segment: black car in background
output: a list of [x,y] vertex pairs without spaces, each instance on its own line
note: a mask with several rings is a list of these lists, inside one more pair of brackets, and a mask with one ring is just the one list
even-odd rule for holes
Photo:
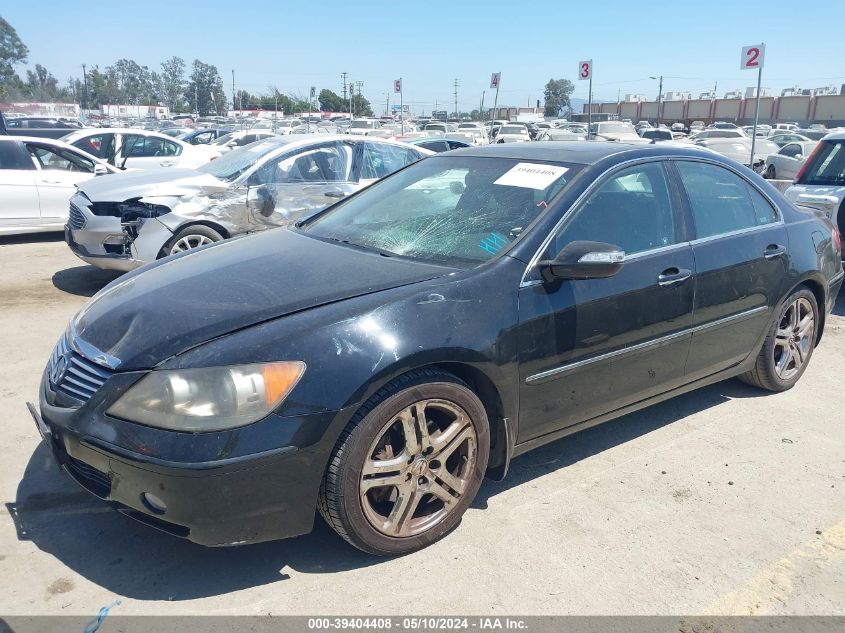
[[213,141],[233,131],[233,127],[227,128],[199,128],[183,134],[178,137],[185,142],[193,145],[204,144],[209,144]]
[[557,438],[710,383],[736,376],[769,392],[790,389],[800,379],[818,343],[843,278],[840,237],[829,221],[789,203],[776,189],[746,168],[703,150],[597,142],[490,145],[434,156],[407,167],[292,228],[274,230],[169,257],[123,276],[102,290],[73,318],[46,367],[34,416],[57,460],[78,483],[122,512],[161,530],[207,545],[231,545],[293,536],[311,531],[316,509],[339,534],[359,549],[379,555],[404,554],[436,541],[458,523],[486,475],[501,479],[513,457]]

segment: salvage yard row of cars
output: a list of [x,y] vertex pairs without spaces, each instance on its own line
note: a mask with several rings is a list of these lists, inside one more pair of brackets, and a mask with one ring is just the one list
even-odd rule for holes
[[[114,152],[126,165],[109,163],[110,141],[90,134],[125,134],[105,129],[73,132],[72,141],[92,144],[94,155],[64,142],[21,136],[0,138],[0,171],[29,173],[39,187],[54,172],[69,172],[79,188],[66,188],[66,241],[77,255],[98,266],[127,271],[93,297],[71,320],[48,359],[31,416],[58,463],[77,483],[121,512],[158,530],[208,546],[238,545],[309,533],[318,512],[343,540],[372,555],[400,555],[431,545],[457,526],[485,477],[504,478],[512,458],[563,436],[734,375],[765,391],[787,391],[799,381],[819,343],[843,280],[841,230],[845,192],[845,134],[830,134],[819,141],[785,196],[754,171],[718,153],[687,143],[608,140],[488,143],[435,153],[420,145],[363,134],[276,134],[226,151],[194,168],[125,169],[134,152]],[[620,133],[620,127],[597,124],[592,137]]]

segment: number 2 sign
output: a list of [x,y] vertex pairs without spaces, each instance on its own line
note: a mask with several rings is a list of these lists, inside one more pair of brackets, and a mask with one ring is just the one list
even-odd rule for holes
[[764,63],[765,49],[765,44],[762,43],[743,47],[741,55],[741,69],[746,70],[744,69],[758,70],[762,68]]
[[592,60],[585,61],[579,62],[578,80],[587,80],[591,79],[592,67]]

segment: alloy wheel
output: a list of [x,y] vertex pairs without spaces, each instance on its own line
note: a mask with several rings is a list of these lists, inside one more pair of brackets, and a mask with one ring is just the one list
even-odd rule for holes
[[455,403],[441,399],[428,399],[414,403],[398,413],[383,427],[370,447],[361,474],[359,487],[361,502],[365,517],[378,532],[393,537],[407,537],[422,533],[442,522],[458,506],[458,502],[466,491],[477,460],[478,437],[469,415]]
[[176,241],[171,248],[170,254],[172,254],[199,247],[205,245],[214,243],[214,240],[205,235],[191,234],[183,237]]
[[809,356],[814,341],[815,317],[813,307],[807,299],[801,297],[787,305],[783,312],[775,333],[775,339],[773,349],[775,370],[779,378],[783,380],[789,380],[799,372]]

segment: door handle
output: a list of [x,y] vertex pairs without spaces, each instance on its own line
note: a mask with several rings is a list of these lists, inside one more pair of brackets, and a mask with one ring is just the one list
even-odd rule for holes
[[57,180],[41,179],[40,183],[47,184],[61,184],[62,182],[61,180]]
[[347,194],[343,192],[339,191],[330,191],[324,193],[324,196],[329,197],[336,198],[340,199],[346,197]]
[[769,260],[774,259],[783,255],[786,253],[786,249],[784,246],[776,244],[770,244],[764,251],[764,257]]
[[174,161],[162,161],[161,163],[160,161],[160,166],[165,167],[169,167],[174,165]]
[[692,276],[692,271],[688,269],[680,269],[676,267],[672,267],[663,271],[658,277],[658,285],[664,287],[680,283],[688,279]]

